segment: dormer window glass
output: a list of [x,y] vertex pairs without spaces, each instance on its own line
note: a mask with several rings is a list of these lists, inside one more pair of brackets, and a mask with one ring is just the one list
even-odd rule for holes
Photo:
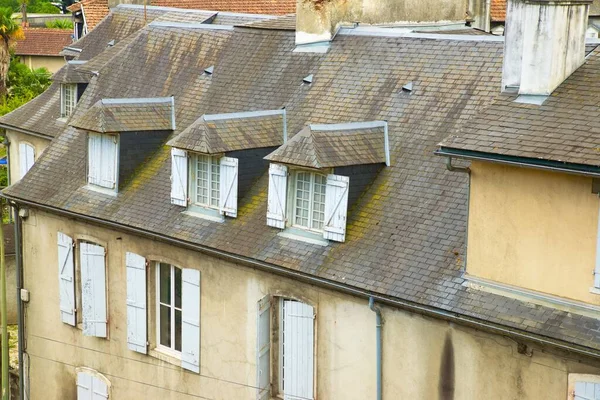
[[62,83],[61,86],[61,117],[64,118],[71,116],[76,106],[77,100],[77,83]]
[[118,158],[118,136],[113,135],[88,132],[88,184],[112,190],[116,190],[118,170],[117,162]]
[[193,204],[204,207],[219,209],[220,191],[220,167],[219,158],[215,156],[197,154],[190,157],[191,165],[190,171],[191,175],[190,179]]
[[293,206],[293,225],[302,228],[312,230],[322,231],[325,213],[326,176],[321,174],[303,171],[297,171],[295,174],[295,186]]

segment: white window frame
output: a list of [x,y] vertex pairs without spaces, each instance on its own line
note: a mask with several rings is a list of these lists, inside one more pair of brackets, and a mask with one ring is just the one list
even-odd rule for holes
[[[75,109],[77,102],[77,98],[78,92],[76,83],[62,83],[61,86],[60,96],[61,100],[61,118],[66,118],[70,117]],[[68,104],[67,91],[71,92],[70,93],[70,100]]]
[[[119,161],[120,141],[120,137],[117,135],[111,135],[92,132],[88,132],[88,139],[87,143],[88,149],[87,172],[87,182],[90,187],[103,192],[107,192],[112,194],[116,194],[118,190],[119,180],[118,182],[119,172]],[[114,163],[113,168],[114,174],[113,178],[114,184],[112,188],[95,183],[90,182],[90,142],[92,135],[97,136],[104,140],[110,138],[114,144]],[[108,167],[100,163],[100,159],[98,162],[99,172],[101,168],[106,168]],[[102,181],[97,176],[96,179]]]
[[[291,181],[291,185],[289,185],[291,192],[289,204],[291,219],[289,226],[300,229],[321,234],[323,233],[323,226],[316,228],[313,225],[314,198],[315,180],[316,176],[320,176],[324,180],[322,184],[323,188],[323,219],[322,224],[324,223],[325,213],[325,194],[327,179],[327,174],[308,170],[299,169],[297,170],[293,170],[290,175]],[[297,201],[298,199],[297,194],[298,176],[303,173],[308,174],[310,178],[309,197],[308,220],[308,226],[301,225],[296,223],[297,213]]]
[[[216,210],[220,210],[220,180],[220,164],[219,162],[220,156],[194,153],[189,156],[189,188],[190,208],[202,208]],[[207,202],[198,202],[198,187],[197,166],[200,158],[204,158],[207,160],[208,170],[206,183],[207,197]],[[216,197],[212,195],[214,179],[214,172],[213,167],[216,171],[218,179],[216,183]]]
[[[591,383],[596,385],[600,385],[600,375],[586,374],[579,374],[573,373],[568,375],[568,393],[567,400],[575,400],[575,390],[576,384],[582,382]],[[576,399],[579,400],[579,397]]]
[[[36,150],[34,145],[25,141],[19,142],[19,171],[20,179],[22,179],[25,175],[32,167],[34,165],[36,157]],[[28,158],[26,153],[28,148],[32,149],[33,159],[30,165],[27,161],[22,158]],[[25,154],[23,153],[22,149],[25,149]]]
[[[155,311],[156,329],[156,349],[175,357],[180,358],[182,353],[181,350],[176,350],[175,347],[176,340],[175,335],[175,311],[180,311],[182,318],[182,329],[183,327],[183,296],[182,299],[181,307],[177,308],[175,305],[175,267],[181,271],[181,276],[183,273],[183,269],[169,263],[161,262],[155,262],[156,276],[156,307]],[[160,308],[162,304],[160,300],[160,287],[161,283],[160,278],[160,272],[161,264],[170,266],[171,296],[171,304],[169,305],[163,304],[171,308],[171,348],[161,344],[160,335],[161,328],[160,313]],[[181,291],[183,295],[183,281],[181,277]],[[183,345],[183,336],[180,340],[180,344]]]

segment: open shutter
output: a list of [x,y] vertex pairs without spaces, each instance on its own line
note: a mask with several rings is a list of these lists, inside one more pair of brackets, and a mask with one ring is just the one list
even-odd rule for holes
[[101,171],[100,164],[102,156],[102,148],[101,135],[96,133],[88,133],[88,183],[100,186],[101,182],[100,171]]
[[331,174],[327,176],[325,203],[325,209],[323,231],[323,235],[325,239],[341,242],[345,241],[349,182],[349,177]]
[[199,373],[200,359],[200,271],[193,269],[183,269],[182,274],[182,367],[194,372]]
[[146,262],[145,258],[134,253],[126,252],[126,259],[127,287],[127,341],[129,349],[135,351],[145,354],[147,353],[147,331],[146,298]]
[[82,303],[83,334],[87,336],[106,337],[107,333],[106,285],[105,249],[101,246],[89,243],[82,242],[80,248],[81,269]]
[[118,136],[103,134],[102,137],[102,157],[101,161],[102,181],[101,186],[111,189],[115,189],[116,185],[117,157],[117,146]]
[[33,165],[34,161],[34,148],[30,145],[26,143],[19,143],[19,168],[20,178],[23,178],[25,175]]
[[270,382],[270,366],[271,362],[270,358],[271,342],[270,317],[270,297],[268,296],[260,301],[258,305],[258,321],[257,344],[257,400],[269,400],[271,397]]
[[285,216],[287,187],[287,167],[283,165],[271,163],[269,169],[268,205],[267,212],[267,225],[278,228],[283,229],[285,228]]
[[73,239],[61,232],[57,232],[58,252],[59,292],[60,309],[62,322],[74,326],[76,325],[75,302],[75,283],[74,276]]
[[171,155],[172,166],[171,177],[171,203],[180,206],[187,206],[187,187],[188,165],[187,152],[183,150],[175,148],[171,148]]
[[314,315],[313,308],[309,305],[296,301],[290,300],[283,300],[283,334],[285,338],[283,345],[283,364],[284,400],[313,399],[314,327]]
[[237,217],[238,183],[238,158],[222,157],[220,160],[220,213],[234,218]]
[[575,393],[574,400],[600,400],[600,383],[582,382],[575,382]]

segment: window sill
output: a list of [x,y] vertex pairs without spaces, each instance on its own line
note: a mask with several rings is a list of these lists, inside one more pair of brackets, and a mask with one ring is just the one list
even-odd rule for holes
[[188,215],[194,217],[205,219],[214,222],[222,223],[225,221],[225,217],[219,213],[219,211],[212,209],[205,209],[198,207],[188,208],[183,214]]
[[293,227],[288,227],[283,231],[278,234],[279,236],[294,240],[302,241],[308,243],[322,246],[326,246],[330,243],[325,239],[320,234]]
[[592,287],[589,290],[589,292],[593,294],[600,295],[600,288]]
[[181,356],[175,354],[177,353],[167,351],[159,348],[148,349],[148,355],[162,361],[176,366],[181,367]]
[[116,197],[118,193],[113,189],[110,189],[97,186],[90,184],[84,185],[84,189],[111,196]]
[[58,118],[57,119],[58,122],[66,123],[68,119],[68,117],[60,117]]

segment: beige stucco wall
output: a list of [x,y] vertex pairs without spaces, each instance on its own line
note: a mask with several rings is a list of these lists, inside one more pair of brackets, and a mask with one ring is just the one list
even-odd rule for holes
[[10,143],[9,152],[10,183],[12,184],[20,180],[20,166],[19,143],[24,142],[28,143],[34,147],[35,151],[34,156],[36,161],[50,143],[51,140],[7,129],[6,134]]
[[[111,380],[112,399],[181,399],[204,398],[216,400],[255,399],[257,303],[264,295],[277,293],[298,296],[313,304],[316,312],[317,384],[317,400],[366,400],[375,397],[375,314],[370,311],[366,300],[298,282],[166,244],[109,230],[40,212],[32,211],[23,225],[24,239],[25,287],[31,291],[31,301],[26,307],[26,335],[31,399],[75,399],[75,368],[80,367],[94,368]],[[529,399],[566,400],[568,372],[600,373],[600,368],[572,359],[553,356],[534,349],[532,357],[519,354],[514,341],[390,308],[383,307],[384,399]],[[184,371],[178,366],[128,350],[126,342],[126,273],[124,262],[126,250],[152,258],[157,256],[183,267],[200,269],[201,277],[201,374]],[[84,336],[79,329],[61,323],[58,303],[57,230],[75,237],[85,235],[107,245],[109,324],[109,340]]]
[[468,234],[467,273],[475,276],[554,295],[600,305],[600,296],[589,292],[589,288],[593,287],[600,200],[592,191],[592,179],[580,176],[489,163],[473,162],[471,169],[471,186]]
[[44,67],[47,68],[50,73],[55,73],[66,64],[64,57],[60,56],[42,56],[20,55],[20,61],[25,64],[31,69],[35,69]]

